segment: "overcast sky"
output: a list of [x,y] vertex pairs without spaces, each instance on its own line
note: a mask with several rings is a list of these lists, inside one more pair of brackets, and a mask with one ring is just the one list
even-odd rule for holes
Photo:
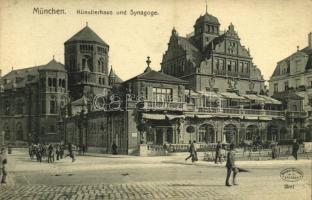
[[[6,75],[12,68],[17,69],[48,63],[54,55],[57,60],[64,63],[64,42],[84,27],[87,20],[89,25],[104,41],[110,45],[109,62],[121,78],[125,80],[143,72],[146,66],[146,57],[150,56],[152,61],[151,65],[153,69],[159,70],[162,57],[167,47],[172,28],[174,25],[180,36],[184,36],[193,31],[193,26],[197,18],[205,12],[205,0],[168,0],[164,1],[138,0],[121,0],[117,1],[109,0],[82,1],[76,0],[63,1],[59,0],[34,0],[30,1],[12,0],[0,0],[0,68]],[[265,79],[269,79],[278,61],[295,52],[298,46],[303,49],[308,43],[308,33],[312,31],[312,0],[208,0],[208,12],[218,18],[221,25],[221,30],[227,29],[228,25],[232,22],[241,39],[241,43],[250,49],[254,64],[261,69]],[[120,10],[127,10],[128,16],[80,15],[75,14],[77,9],[87,10],[92,9],[110,10],[114,12]],[[39,15],[33,14],[33,7],[46,8],[65,9],[67,15]],[[129,15],[130,9],[137,10],[156,11],[160,14],[154,17],[134,16]]]

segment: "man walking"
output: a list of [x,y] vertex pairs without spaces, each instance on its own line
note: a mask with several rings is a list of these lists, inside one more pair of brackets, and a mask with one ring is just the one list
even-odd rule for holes
[[215,164],[219,163],[218,162],[218,159],[220,163],[222,163],[221,156],[221,150],[222,146],[220,142],[221,141],[218,141],[215,152]]
[[293,144],[292,150],[292,154],[296,161],[298,158],[298,156],[299,144],[296,139],[294,139]]
[[1,184],[5,184],[6,183],[6,179],[7,173],[5,165],[7,164],[7,159],[5,153],[5,148],[1,148],[0,153],[0,177],[2,176],[1,180]]
[[238,170],[235,165],[235,154],[234,149],[235,145],[234,144],[230,144],[230,150],[227,154],[227,161],[226,163],[227,173],[225,185],[228,186],[232,186],[229,183],[230,176],[232,171],[233,171],[233,185],[239,185],[236,182],[236,176],[238,172]]

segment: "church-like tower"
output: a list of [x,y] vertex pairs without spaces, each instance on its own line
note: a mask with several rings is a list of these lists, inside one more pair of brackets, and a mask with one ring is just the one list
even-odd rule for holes
[[84,28],[77,33],[64,43],[65,49],[65,67],[68,72],[68,86],[70,91],[70,95],[73,101],[84,96],[90,99],[95,95],[93,94],[107,93],[110,88],[109,84],[108,75],[109,49],[109,45],[100,38],[87,24]]

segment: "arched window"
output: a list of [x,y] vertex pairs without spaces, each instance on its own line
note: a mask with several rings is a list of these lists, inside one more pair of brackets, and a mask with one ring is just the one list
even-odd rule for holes
[[62,88],[66,88],[65,78],[64,80],[63,78],[62,83]]
[[57,87],[57,79],[55,78],[53,78],[53,87]]
[[225,126],[224,129],[225,138],[227,143],[232,143],[236,144],[237,143],[236,138],[237,130],[236,126],[232,124],[229,124]]
[[62,79],[59,79],[59,85],[57,86],[62,87]]
[[10,129],[8,124],[4,124],[4,139],[6,140],[10,140],[11,136],[10,133]]
[[51,87],[52,87],[52,78],[48,78],[48,86]]
[[259,136],[259,130],[257,126],[255,125],[249,125],[246,130],[246,139],[249,140],[256,141]]
[[5,110],[5,115],[10,115],[10,102],[6,100],[5,103],[5,107],[4,110],[5,108],[4,112]]
[[99,84],[102,84],[102,80],[100,76],[99,79]]
[[55,97],[53,96],[52,95],[50,102],[50,114],[56,114],[57,112],[57,103],[56,105],[57,102]]
[[201,125],[199,129],[199,142],[211,143],[215,142],[215,134],[214,127],[210,124],[203,124],[205,125]]
[[272,125],[273,126],[269,126],[268,128],[267,135],[267,140],[270,141],[277,141],[278,139],[278,129],[277,127]]

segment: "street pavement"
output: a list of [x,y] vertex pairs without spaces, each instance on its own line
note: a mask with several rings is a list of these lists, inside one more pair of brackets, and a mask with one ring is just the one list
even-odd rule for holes
[[[193,163],[184,161],[185,155],[161,157],[145,157],[96,155],[78,156],[76,162],[72,163],[70,158],[66,158],[51,164],[45,162],[39,163],[28,158],[26,150],[14,150],[13,154],[8,156],[8,184],[0,186],[0,199],[29,199],[33,200],[38,199],[42,200],[51,199],[167,199],[220,199],[224,200],[231,199],[235,200],[254,199],[294,199],[311,200],[311,184],[312,180],[311,173],[312,160],[302,159],[296,161],[292,159],[286,160],[250,161],[236,161],[237,166],[247,169],[251,172],[238,174],[238,186],[228,187],[224,186],[226,171],[224,164],[216,164],[204,161]],[[299,169],[304,173],[303,179],[296,182],[287,182],[281,179],[280,172],[284,169],[291,167]]]

